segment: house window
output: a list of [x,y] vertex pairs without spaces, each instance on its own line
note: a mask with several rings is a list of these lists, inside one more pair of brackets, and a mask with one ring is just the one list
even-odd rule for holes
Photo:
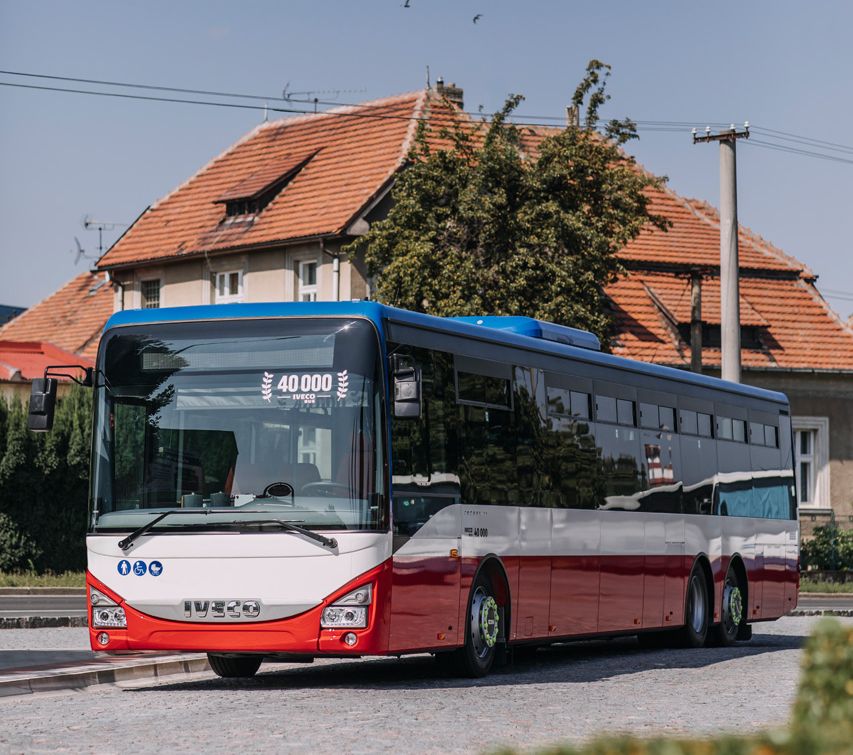
[[301,261],[298,265],[298,285],[297,300],[301,302],[312,302],[317,300],[317,289],[318,263],[315,261]]
[[826,507],[830,506],[829,493],[829,466],[828,462],[829,420],[825,417],[793,417],[795,474],[796,480],[798,504],[802,507]]
[[229,271],[227,272],[216,273],[215,286],[215,303],[231,303],[241,301],[243,297],[243,275],[242,271]]
[[141,309],[160,308],[160,279],[154,279],[152,280],[145,280],[141,281]]

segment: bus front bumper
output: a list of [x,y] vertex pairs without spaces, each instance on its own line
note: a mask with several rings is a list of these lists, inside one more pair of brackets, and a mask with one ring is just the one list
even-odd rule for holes
[[[388,561],[358,576],[324,599],[316,606],[296,616],[270,621],[236,623],[194,622],[172,621],[148,615],[128,604],[124,599],[87,572],[87,597],[90,643],[93,650],[111,653],[142,650],[196,652],[349,656],[386,654],[389,645],[391,565]],[[368,584],[373,584],[373,599],[369,607],[367,628],[321,629],[322,611],[348,592]],[[91,626],[92,609],[89,587],[99,591],[125,609],[127,628]],[[346,634],[355,635],[355,644],[347,643],[344,638]]]

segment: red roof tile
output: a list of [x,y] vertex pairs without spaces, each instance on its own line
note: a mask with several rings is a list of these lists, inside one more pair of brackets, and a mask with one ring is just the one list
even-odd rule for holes
[[[341,233],[398,169],[406,157],[418,118],[427,106],[427,92],[420,91],[330,112],[262,124],[146,212],[98,263],[102,268],[149,260],[179,257],[238,246],[250,246]],[[237,227],[222,226],[226,211],[217,201],[241,182],[252,182],[257,172],[302,154],[317,152],[254,222]],[[442,108],[440,103],[431,102],[431,109]]]
[[66,351],[93,358],[96,352],[98,339],[104,324],[113,311],[113,288],[105,279],[103,273],[97,274],[86,272],[76,277],[56,292],[0,328],[0,339],[16,341],[46,341]]
[[[740,280],[741,301],[749,304],[748,318],[758,327],[762,349],[742,348],[742,360],[744,368],[772,368],[784,370],[836,370],[853,371],[853,331],[838,319],[810,282],[799,278],[776,278],[744,276]],[[683,275],[631,270],[628,275],[605,290],[613,303],[616,338],[613,347],[614,353],[634,359],[678,366],[688,366],[690,361],[689,345],[680,339],[676,329],[653,299],[649,292],[667,292],[666,296],[675,297],[686,285],[687,269]],[[719,278],[703,280],[703,321],[719,323]],[[704,348],[703,365],[720,367],[720,349]],[[680,304],[678,322],[690,322]]]
[[[45,368],[51,365],[59,365],[80,364],[85,367],[91,367],[95,365],[92,360],[64,350],[45,342],[23,342],[4,340],[0,340],[0,380],[7,381],[31,380],[43,376]],[[66,381],[69,379],[61,376],[60,380]]]

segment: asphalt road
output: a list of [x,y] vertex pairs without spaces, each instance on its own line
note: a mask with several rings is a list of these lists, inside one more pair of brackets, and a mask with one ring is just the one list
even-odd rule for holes
[[853,594],[838,594],[831,597],[819,596],[812,596],[808,594],[800,594],[798,600],[798,608],[808,610],[848,609],[853,609]]
[[[88,688],[82,691],[48,692],[0,699],[0,751],[45,752],[49,751],[146,752],[250,749],[260,752],[484,752],[504,745],[525,748],[581,741],[605,732],[626,731],[646,736],[657,733],[702,734],[724,731],[743,733],[785,724],[794,698],[804,638],[820,617],[790,617],[756,627],[753,642],[734,647],[693,650],[644,650],[632,639],[571,644],[539,651],[534,658],[499,670],[481,681],[442,677],[431,657],[421,656],[404,659],[325,660],[312,665],[264,664],[258,677],[250,680],[220,680],[209,673]],[[79,629],[51,630],[11,630],[16,643],[27,643],[26,631],[41,632],[44,643],[72,645],[82,635]]]
[[84,595],[52,595],[24,594],[22,595],[0,595],[0,618],[7,617],[34,616],[86,616],[86,599]]

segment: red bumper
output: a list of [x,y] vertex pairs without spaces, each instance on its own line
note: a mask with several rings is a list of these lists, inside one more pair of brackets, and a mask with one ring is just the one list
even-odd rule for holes
[[[105,594],[125,609],[127,629],[89,627],[91,648],[98,651],[151,650],[201,652],[287,653],[318,655],[370,655],[387,653],[389,645],[391,566],[390,560],[354,579],[322,600],[319,605],[299,615],[275,621],[225,624],[170,621],[145,614],[128,605],[123,598],[87,572],[87,584]],[[320,629],[320,622],[323,609],[348,592],[369,583],[374,585],[373,601],[369,610],[368,626],[363,629]],[[354,646],[345,645],[342,638],[346,632],[354,632],[358,638]],[[102,645],[96,637],[105,632],[110,640]],[[91,609],[87,591],[87,604],[90,617]]]

